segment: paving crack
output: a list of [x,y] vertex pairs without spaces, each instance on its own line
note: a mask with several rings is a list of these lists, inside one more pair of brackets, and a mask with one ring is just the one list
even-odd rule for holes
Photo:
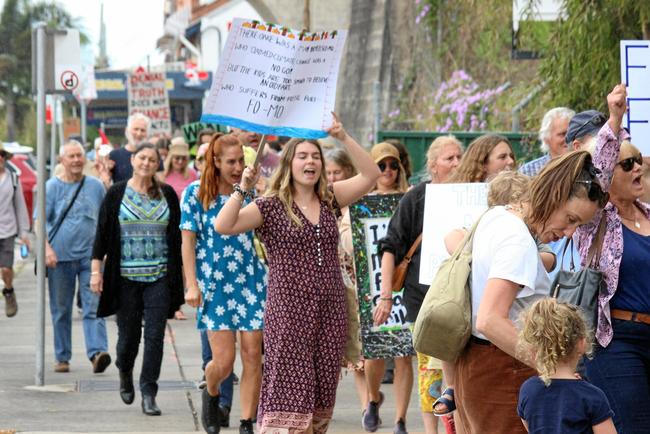
[[[184,370],[182,366],[179,353],[177,350],[174,331],[169,321],[167,323],[167,328],[171,343],[173,352],[175,357],[181,378],[184,383],[188,381],[185,375]],[[195,428],[195,431],[199,431],[199,423],[198,414],[193,401],[191,394],[189,390],[185,390],[185,394],[188,405],[192,415]]]

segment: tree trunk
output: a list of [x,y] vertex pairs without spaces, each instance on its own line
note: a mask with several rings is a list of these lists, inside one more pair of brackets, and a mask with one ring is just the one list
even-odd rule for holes
[[16,139],[16,133],[15,112],[16,108],[15,103],[15,98],[10,93],[6,95],[5,103],[6,105],[6,114],[5,118],[7,130],[7,142],[14,142]]

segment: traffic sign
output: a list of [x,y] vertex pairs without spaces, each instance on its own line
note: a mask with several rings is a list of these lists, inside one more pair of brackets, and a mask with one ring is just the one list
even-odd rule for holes
[[71,91],[76,89],[79,84],[79,79],[77,75],[74,71],[67,70],[62,73],[60,78],[61,86],[66,90]]

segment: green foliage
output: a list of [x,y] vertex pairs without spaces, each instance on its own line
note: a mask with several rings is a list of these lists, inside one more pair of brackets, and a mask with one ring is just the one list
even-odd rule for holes
[[551,32],[551,48],[544,53],[539,72],[540,78],[549,80],[548,86],[552,105],[564,105],[579,111],[595,108],[606,112],[606,96],[613,86],[621,81],[620,72],[620,40],[650,39],[648,20],[650,16],[650,2],[635,0],[564,0],[563,5],[564,18]]

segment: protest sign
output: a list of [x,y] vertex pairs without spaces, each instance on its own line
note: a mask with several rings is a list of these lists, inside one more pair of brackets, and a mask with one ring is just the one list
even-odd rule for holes
[[630,131],[632,143],[645,155],[650,154],[650,41],[620,40],[621,72],[622,81],[627,87],[627,98],[628,110],[622,124]]
[[195,122],[182,125],[181,128],[185,140],[188,145],[192,145],[196,142],[198,137],[198,133],[202,130],[209,128],[216,132],[220,132],[227,133],[226,128],[219,125],[203,123],[201,122]]
[[454,229],[470,229],[475,221],[487,208],[487,200],[488,184],[482,183],[472,183],[470,184],[430,184],[426,185],[423,234],[421,254],[419,282],[424,285],[430,285],[442,261],[449,256],[444,243],[445,236]]
[[150,135],[162,133],[171,134],[171,119],[168,95],[166,84],[166,74],[163,72],[147,72],[140,68],[135,73],[127,74],[127,88],[129,116],[138,113],[142,113],[151,119]]
[[381,258],[377,251],[378,241],[385,236],[390,219],[396,209],[402,194],[394,195],[383,195],[367,196],[350,206],[350,213],[354,253],[354,257],[359,305],[362,343],[364,357],[370,359],[396,357],[407,355],[412,351],[411,334],[409,329],[410,325],[406,320],[406,309],[402,302],[403,292],[393,294],[393,308],[387,321],[378,327],[373,325],[373,312],[380,300],[381,266]]
[[335,100],[338,70],[346,35],[345,31],[309,33],[305,31],[300,32],[268,23],[235,18],[223,51],[223,55],[213,81],[201,120],[203,122],[229,125],[258,133],[315,139],[327,136],[326,130],[331,126]]

